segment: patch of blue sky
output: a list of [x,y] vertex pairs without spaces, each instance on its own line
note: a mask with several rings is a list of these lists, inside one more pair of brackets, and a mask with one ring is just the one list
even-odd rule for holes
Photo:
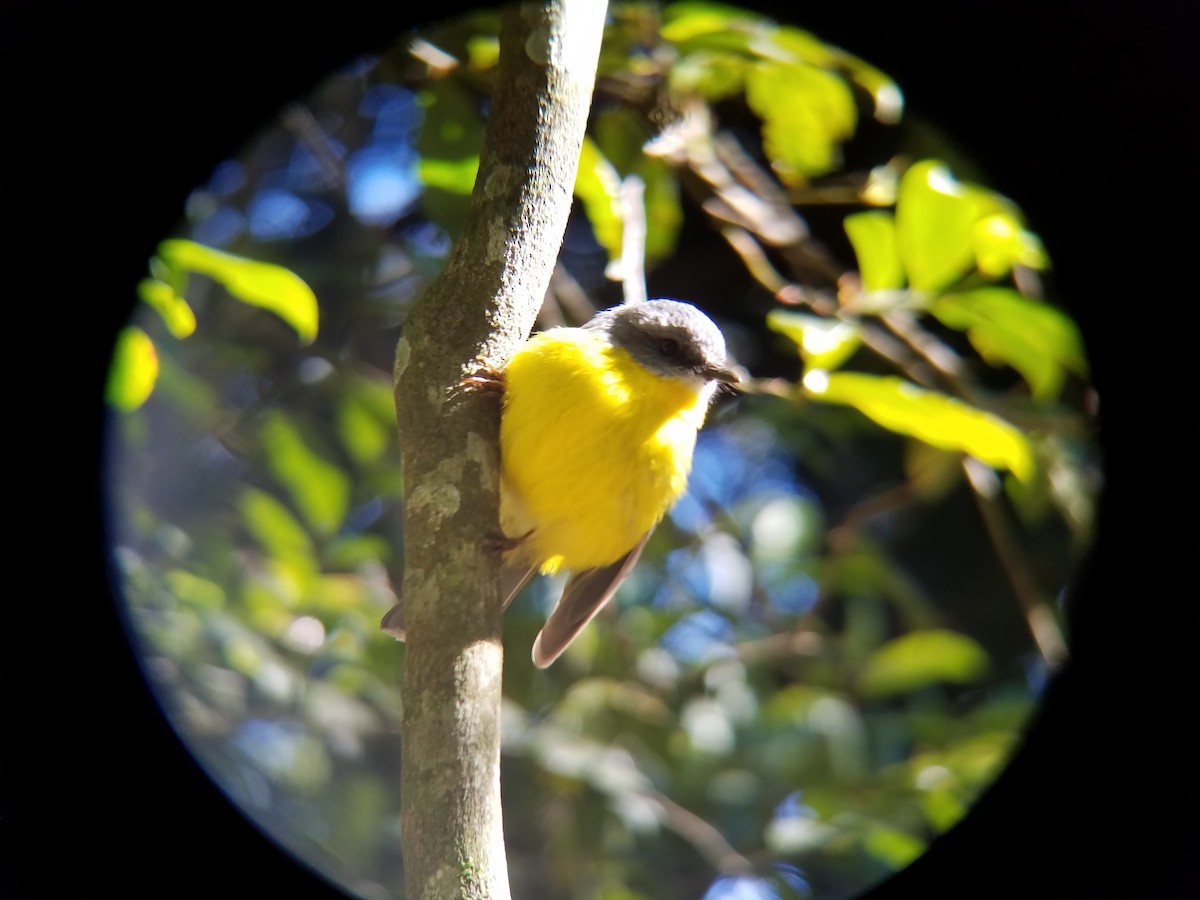
[[810,884],[799,867],[793,864],[781,863],[773,867],[777,878],[791,889],[794,895],[803,896],[811,896],[812,890]]
[[776,819],[797,818],[818,818],[816,810],[802,802],[802,793],[798,791],[793,791],[784,798],[776,807],[772,817]]
[[347,164],[348,198],[351,211],[359,220],[367,224],[383,227],[389,226],[410,210],[420,197],[421,187],[417,172],[417,156],[405,147],[387,147],[379,145],[369,145],[354,153]]
[[665,567],[668,578],[696,598],[703,598],[708,595],[710,588],[710,580],[708,571],[698,553],[689,547],[674,550],[668,554],[665,563]]
[[735,539],[723,533],[714,533],[697,546],[678,549],[668,554],[666,561],[666,574],[672,590],[669,597],[663,597],[663,601],[676,601],[680,592],[691,598],[693,602],[716,607],[729,612],[738,613],[748,608],[754,584],[754,575],[751,565]]
[[733,627],[729,620],[713,610],[705,609],[686,616],[665,632],[660,640],[660,645],[680,661],[697,663],[732,653],[730,645],[733,636]]
[[[331,165],[327,159],[319,158],[304,142],[298,142],[293,149],[284,172],[286,186],[292,190],[306,192],[317,192],[335,188],[339,174]],[[345,145],[325,132],[326,148],[332,156],[338,159],[344,159],[346,151]]]
[[1050,671],[1044,657],[1037,653],[1030,653],[1025,656],[1023,660],[1024,675],[1028,689],[1034,697],[1040,697],[1044,691],[1049,679]]
[[669,512],[669,517],[674,525],[684,531],[695,534],[701,532],[711,525],[712,518],[705,504],[689,489],[676,503]]
[[233,745],[253,766],[268,776],[277,779],[286,775],[294,767],[299,751],[299,744],[304,734],[303,728],[296,723],[254,718],[241,723],[233,737]]
[[715,880],[703,896],[702,900],[781,900],[781,896],[776,886],[766,879],[748,875],[722,876]]
[[423,110],[412,91],[396,85],[375,85],[367,90],[359,104],[359,114],[375,120],[372,133],[372,143],[410,145],[413,138],[423,119]]
[[[453,245],[450,235],[441,227],[430,221],[422,221],[410,227],[405,228],[402,233],[402,238],[406,249],[419,257],[426,257],[439,260],[445,258]],[[431,276],[435,273],[430,271]]]
[[338,531],[338,535],[348,535],[361,533],[374,524],[385,511],[385,506],[381,497],[375,496],[349,511]]
[[290,191],[274,188],[259,191],[249,203],[246,213],[247,226],[251,236],[259,240],[295,240],[310,236],[318,231],[333,219],[333,210],[321,201],[307,200]]
[[759,584],[771,607],[779,614],[797,616],[807,614],[815,605],[819,596],[819,587],[816,581],[809,573],[797,570],[790,561],[765,563],[760,565],[756,571]]
[[698,499],[712,501],[719,505],[729,505],[743,493],[750,476],[750,461],[729,429],[713,429],[699,433],[694,454],[689,489]]
[[228,196],[245,185],[246,181],[245,169],[240,161],[231,159],[220,162],[214,169],[209,179],[208,190],[216,197],[223,198]]
[[236,210],[227,206],[222,206],[193,225],[192,230],[192,239],[207,246],[218,248],[226,247],[238,238],[245,230],[246,224],[244,216]]
[[700,496],[724,505],[743,497],[768,491],[792,493],[801,492],[794,474],[795,460],[778,440],[771,426],[754,419],[747,418],[728,426],[702,431],[698,437],[693,466],[693,487]]

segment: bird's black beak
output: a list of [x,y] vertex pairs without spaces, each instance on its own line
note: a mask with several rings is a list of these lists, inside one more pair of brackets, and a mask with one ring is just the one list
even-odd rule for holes
[[706,363],[702,368],[702,373],[705,378],[725,384],[730,385],[738,385],[741,381],[741,377],[735,369],[727,365],[720,365],[712,363]]

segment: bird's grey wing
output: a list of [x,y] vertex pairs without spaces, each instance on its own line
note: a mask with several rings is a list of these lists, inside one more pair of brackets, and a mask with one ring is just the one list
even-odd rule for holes
[[380,629],[400,641],[405,641],[404,613],[402,601],[398,601],[383,617],[380,624]]
[[622,581],[635,566],[652,532],[647,532],[627,554],[608,566],[584,570],[571,575],[558,602],[534,642],[532,656],[535,665],[542,669],[549,666],[566,648],[575,637],[595,616],[613,595]]
[[[502,609],[507,609],[516,596],[536,572],[538,567],[533,566],[522,568],[505,566],[502,570],[500,589],[504,600]],[[384,615],[380,625],[382,631],[401,641],[405,641],[404,611],[401,599]]]

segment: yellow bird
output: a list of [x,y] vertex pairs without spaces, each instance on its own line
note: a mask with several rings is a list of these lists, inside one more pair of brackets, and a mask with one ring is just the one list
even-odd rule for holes
[[[652,531],[686,488],[696,438],[718,383],[735,384],[740,380],[728,361],[724,336],[713,321],[693,305],[673,300],[659,299],[605,309],[582,326],[553,328],[530,337],[511,359],[501,376],[504,394],[500,430],[501,466],[501,528],[508,544],[505,554],[506,607],[534,573],[571,572],[563,593],[533,644],[532,657],[538,667],[550,665],[611,597],[637,561]],[[383,630],[403,636],[402,613],[398,605],[383,619]]]

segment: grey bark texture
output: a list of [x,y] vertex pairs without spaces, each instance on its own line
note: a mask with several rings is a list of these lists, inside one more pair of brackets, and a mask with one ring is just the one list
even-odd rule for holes
[[403,692],[401,799],[406,896],[413,899],[509,898],[499,784],[502,659],[498,556],[486,549],[484,538],[498,533],[498,406],[493,398],[455,390],[459,380],[486,365],[500,369],[528,334],[544,297],[562,241],[590,103],[606,5],[602,0],[551,0],[508,8],[502,19],[500,56],[478,176],[462,234],[441,274],[410,314],[397,347],[395,395],[405,484],[405,571],[402,589],[407,645]]

